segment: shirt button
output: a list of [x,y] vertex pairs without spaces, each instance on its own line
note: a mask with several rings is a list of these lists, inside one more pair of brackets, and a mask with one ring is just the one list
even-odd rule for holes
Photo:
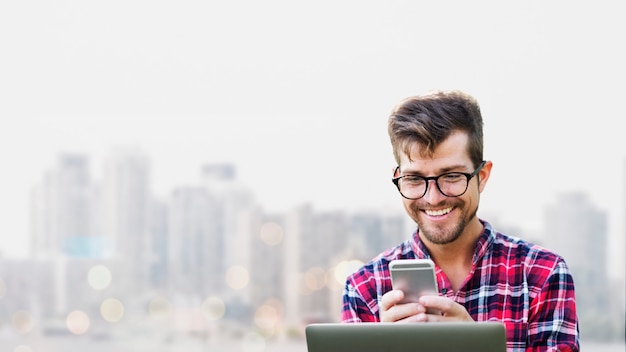
[[447,289],[446,288],[442,288],[441,292],[443,292],[441,293],[445,295],[447,291]]

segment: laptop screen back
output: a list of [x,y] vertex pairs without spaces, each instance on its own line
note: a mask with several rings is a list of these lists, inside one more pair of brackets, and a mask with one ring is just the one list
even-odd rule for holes
[[308,325],[305,330],[306,340],[308,352],[404,352],[408,351],[423,352],[447,352],[470,351],[493,352],[506,352],[506,335],[504,325],[497,322],[477,322],[471,323],[453,322],[439,323],[321,323]]

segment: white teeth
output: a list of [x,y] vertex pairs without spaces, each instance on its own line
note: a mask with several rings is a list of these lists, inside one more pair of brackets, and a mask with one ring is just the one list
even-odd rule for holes
[[440,216],[444,215],[448,213],[454,208],[451,207],[449,207],[444,209],[438,210],[425,210],[426,214],[430,216]]

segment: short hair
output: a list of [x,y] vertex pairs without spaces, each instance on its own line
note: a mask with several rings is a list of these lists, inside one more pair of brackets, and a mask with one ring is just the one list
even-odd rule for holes
[[483,159],[483,122],[479,105],[475,98],[461,91],[454,90],[452,91],[436,91],[430,94],[409,97],[403,100],[394,107],[388,120],[388,132],[396,161],[400,165],[400,152],[410,157],[412,149],[417,145],[421,148],[420,152],[423,157],[431,157],[439,145],[454,132],[459,131],[467,132],[469,139],[469,143],[467,153],[476,168]]

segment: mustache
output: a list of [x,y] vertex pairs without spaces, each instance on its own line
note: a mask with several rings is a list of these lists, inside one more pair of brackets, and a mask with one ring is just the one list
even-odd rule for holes
[[414,203],[410,204],[410,208],[414,211],[419,211],[427,209],[440,209],[459,206],[459,202],[445,202],[437,204],[425,203],[418,204]]

